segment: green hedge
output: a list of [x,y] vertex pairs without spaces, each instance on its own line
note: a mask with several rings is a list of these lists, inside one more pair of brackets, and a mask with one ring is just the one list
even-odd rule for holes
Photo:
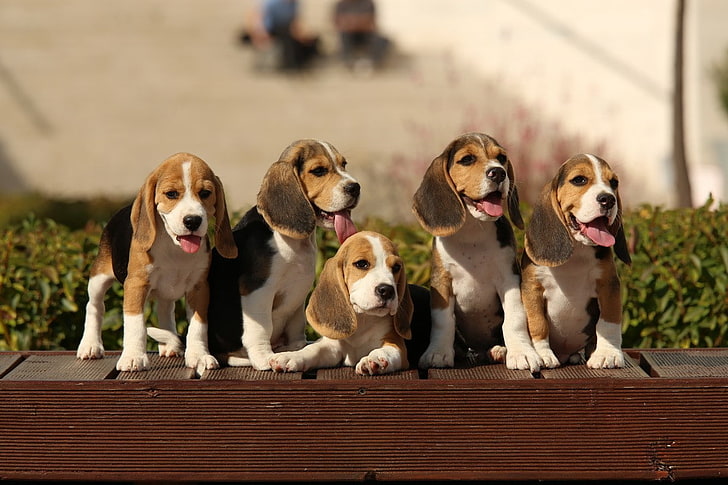
[[[617,262],[623,285],[625,347],[705,347],[726,345],[728,310],[728,244],[725,237],[728,226],[728,206],[721,205],[711,211],[709,200],[704,207],[691,210],[667,210],[645,206],[625,213],[624,220],[633,259],[631,267]],[[0,350],[49,349],[75,349],[81,336],[87,298],[86,289],[89,268],[96,251],[102,225],[90,223],[83,229],[73,229],[49,219],[31,217],[0,232]],[[429,282],[431,236],[418,227],[403,225],[391,225],[375,218],[359,224],[360,228],[381,232],[398,243],[411,282],[425,285]],[[119,349],[121,344],[121,287],[117,284],[107,293],[104,326],[104,342],[107,349]],[[334,254],[338,244],[333,234],[319,231],[320,262]],[[178,307],[179,329],[183,331],[186,325],[181,303]],[[148,321],[155,321],[154,312],[147,308]]]

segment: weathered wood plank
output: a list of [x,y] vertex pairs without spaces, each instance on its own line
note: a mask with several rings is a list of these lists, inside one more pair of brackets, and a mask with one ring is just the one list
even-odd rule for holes
[[0,356],[0,379],[6,374],[18,363],[22,360],[22,355],[15,353],[2,353]]
[[116,359],[103,359],[81,360],[70,354],[61,355],[45,354],[35,354],[27,357],[6,375],[3,380],[54,381],[89,381],[105,379],[114,374]]
[[631,357],[625,354],[625,367],[618,369],[590,369],[585,364],[577,365],[567,365],[553,369],[545,369],[541,370],[541,375],[546,379],[578,379],[601,378],[623,379],[648,378],[648,376]]
[[685,378],[716,377],[728,377],[728,350],[700,350],[694,349],[686,352],[664,351],[641,351],[641,359],[650,368],[652,377]]
[[187,368],[183,357],[161,357],[157,352],[149,352],[150,367],[147,371],[124,372],[120,372],[117,377],[118,380],[175,380],[194,379],[196,376],[196,369]]
[[513,380],[532,379],[533,377],[530,371],[524,370],[513,370],[507,369],[503,364],[497,365],[481,365],[467,368],[447,369],[429,369],[427,375],[429,379],[437,380],[450,379],[494,380]]

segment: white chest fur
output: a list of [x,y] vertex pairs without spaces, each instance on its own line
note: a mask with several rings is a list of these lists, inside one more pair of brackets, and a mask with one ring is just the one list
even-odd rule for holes
[[515,256],[514,248],[509,245],[503,245],[498,241],[496,225],[491,222],[480,222],[469,216],[468,221],[457,233],[450,237],[438,238],[437,247],[444,270],[452,277],[452,290],[455,300],[455,310],[458,327],[466,339],[475,343],[489,333],[482,330],[486,328],[495,328],[503,323],[503,310],[502,305],[504,288],[518,288],[518,276],[513,271]]
[[597,297],[596,288],[596,282],[600,275],[599,266],[592,247],[577,245],[573,255],[566,264],[556,267],[538,267],[536,275],[544,288],[544,298],[546,302],[546,311],[550,322],[549,339],[551,347],[557,355],[562,354],[571,354],[583,348],[587,337],[584,331],[592,318],[587,310],[591,300]]
[[205,278],[209,265],[209,253],[206,240],[196,253],[188,254],[184,252],[170,240],[168,234],[164,233],[158,235],[151,249],[152,264],[148,267],[150,287],[150,296],[170,300],[176,300],[181,298],[198,283],[201,279]]

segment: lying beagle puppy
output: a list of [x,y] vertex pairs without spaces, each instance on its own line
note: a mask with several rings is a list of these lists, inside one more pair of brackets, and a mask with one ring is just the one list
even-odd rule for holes
[[274,351],[298,350],[305,345],[305,302],[315,278],[317,250],[315,227],[334,229],[342,242],[356,230],[349,213],[358,203],[361,187],[346,170],[346,160],[333,146],[325,142],[307,139],[294,142],[282,152],[279,160],[270,167],[263,179],[255,205],[232,231],[238,250],[238,258],[229,261],[214,252],[209,279],[211,290],[209,339],[212,352],[231,366],[252,366],[259,370],[271,369],[269,363]]
[[620,285],[612,253],[612,247],[618,258],[627,264],[631,263],[623,230],[621,214],[622,209],[617,176],[603,159],[587,154],[580,154],[567,160],[550,183],[545,186],[526,231],[523,261],[522,295],[528,318],[528,326],[536,350],[542,358],[545,367],[552,368],[569,361],[576,364],[581,361],[580,351],[584,350],[589,368],[611,368],[624,366],[621,329],[622,311]]
[[366,231],[351,236],[341,246],[335,256],[326,262],[317,285],[312,294],[306,312],[309,323],[323,337],[298,351],[274,354],[269,363],[273,370],[279,372],[294,372],[317,368],[334,367],[339,365],[354,366],[358,374],[371,375],[394,372],[408,367],[407,356],[404,339],[409,339],[411,335],[410,329],[413,307],[407,284],[404,265],[393,243],[387,238],[377,233]]
[[[123,318],[124,322],[123,349],[116,367],[121,371],[140,371],[150,367],[146,351],[147,331],[144,319],[144,306],[149,297],[155,298],[158,303],[159,328],[149,328],[150,336],[160,339],[159,351],[162,356],[185,355],[186,365],[191,368],[210,369],[218,367],[218,363],[208,350],[207,335],[207,310],[209,295],[207,276],[210,263],[210,244],[207,237],[209,218],[215,217],[215,236],[218,254],[233,259],[237,254],[230,227],[222,183],[205,162],[192,154],[179,153],[167,159],[149,175],[132,204],[117,212],[110,220],[102,233],[98,255],[91,268],[84,331],[77,353],[79,359],[101,358],[104,354],[101,332],[105,294],[116,278],[124,285]],[[175,301],[185,296],[189,321],[186,352],[177,333],[174,311]]]
[[465,358],[472,362],[506,361],[508,368],[536,371],[540,368],[540,358],[531,345],[520,290],[520,273],[516,258],[515,237],[511,226],[504,214],[506,207],[513,223],[519,228],[523,227],[513,169],[505,150],[490,136],[479,133],[469,133],[455,138],[431,164],[414,196],[414,212],[421,225],[434,236],[431,281],[431,304],[432,324],[430,344],[418,362],[420,367],[452,367],[455,363],[455,343],[458,348],[458,360]]

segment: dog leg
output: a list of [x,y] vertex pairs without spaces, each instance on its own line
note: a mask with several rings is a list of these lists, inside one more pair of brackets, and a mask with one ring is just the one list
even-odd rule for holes
[[257,291],[242,297],[243,321],[243,335],[242,339],[243,345],[246,350],[252,366],[258,370],[270,370],[269,360],[273,355],[271,340],[273,331],[273,324],[271,311],[272,305],[272,295],[268,295],[269,292]]
[[189,323],[187,334],[187,347],[185,355],[186,366],[190,368],[195,368],[200,375],[204,370],[209,370],[219,368],[219,364],[216,358],[210,354],[208,343],[208,334],[207,311],[209,299],[209,287],[204,279],[204,283],[200,283],[192,290],[186,294],[186,299],[187,305],[186,310]]
[[153,338],[158,341],[159,349],[159,355],[163,357],[175,357],[184,355],[184,348],[182,342],[177,333],[175,311],[175,301],[164,299],[158,299],[157,304],[157,311],[159,326],[159,330],[164,331],[167,337],[162,340],[154,338],[155,333],[153,328],[147,329],[148,334]]
[[511,286],[505,290],[501,296],[504,310],[504,320],[502,329],[505,346],[507,350],[505,358],[507,369],[529,370],[533,372],[538,372],[543,362],[541,358],[534,348],[528,331],[526,313],[522,301],[518,278],[514,276]]
[[106,274],[103,273],[92,276],[89,280],[88,289],[89,300],[86,308],[86,314],[83,335],[77,351],[77,357],[80,359],[95,359],[104,357],[104,348],[101,334],[103,318],[105,312],[104,299],[105,294],[114,282],[115,278],[112,274]]
[[285,345],[275,349],[276,352],[293,351],[300,350],[306,346],[305,331],[306,322],[304,304],[302,304],[294,313],[292,317],[286,325],[284,332],[285,338]]
[[136,371],[147,370],[149,367],[149,359],[146,352],[146,339],[147,335],[145,322],[143,313],[135,314],[130,314],[124,313],[124,320],[123,350],[116,366],[117,370],[122,371]]
[[430,342],[426,350],[420,359],[419,363],[419,367],[423,369],[434,367],[454,367],[454,349],[455,329],[454,304],[454,298],[450,298],[447,308],[432,308],[432,325]]
[[403,353],[403,349],[392,345],[387,345],[373,350],[366,356],[359,360],[356,366],[356,373],[362,375],[376,375],[394,372],[400,370],[404,367],[403,363],[405,360]]
[[310,369],[332,367],[339,365],[343,359],[343,353],[339,341],[325,337],[322,338],[298,351],[276,353],[270,358],[269,363],[271,369],[277,372],[302,372]]
[[620,368],[625,366],[624,356],[621,350],[621,345],[622,337],[620,324],[610,322],[600,319],[596,326],[597,341],[595,350],[589,358],[587,362],[587,367],[592,368]]

